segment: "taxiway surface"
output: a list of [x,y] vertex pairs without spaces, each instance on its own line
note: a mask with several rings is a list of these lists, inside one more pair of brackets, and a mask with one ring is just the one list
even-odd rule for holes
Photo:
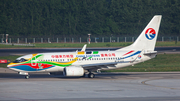
[[35,101],[48,100],[55,100],[72,101],[70,100],[79,101],[120,101],[118,100],[125,101],[145,101],[143,100],[150,101],[180,101],[180,72],[157,72],[153,73],[149,72],[141,73],[136,72],[128,73],[108,73],[96,74],[96,78],[92,79],[88,78],[70,77],[64,77],[60,75],[48,75],[44,73],[36,74],[31,74],[30,79],[24,79],[24,77],[6,68],[0,68],[0,100],[31,100]]

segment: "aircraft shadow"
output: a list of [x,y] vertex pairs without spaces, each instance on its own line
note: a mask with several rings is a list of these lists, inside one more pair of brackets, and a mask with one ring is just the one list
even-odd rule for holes
[[[61,74],[50,75],[46,74],[32,74],[34,73],[30,74],[30,78],[29,79],[33,78],[32,79],[38,78],[37,79],[43,78],[41,79],[46,78],[50,78],[54,79],[52,78],[65,79],[79,79],[88,78],[87,74],[85,77],[68,77],[64,76]],[[98,73],[100,74],[95,74],[95,78],[92,79],[111,79],[111,78],[115,79],[116,77],[123,76],[138,75],[138,74],[121,73]],[[23,75],[20,75],[17,73],[0,73],[0,80],[1,78],[14,79],[22,79],[26,76]]]

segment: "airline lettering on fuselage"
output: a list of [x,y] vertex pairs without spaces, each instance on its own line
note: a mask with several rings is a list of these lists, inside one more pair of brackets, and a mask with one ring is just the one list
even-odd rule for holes
[[[110,57],[114,56],[115,58],[115,53],[109,53],[107,54],[99,54],[101,55],[97,54],[83,55],[76,55],[76,57]],[[52,58],[74,58],[74,56],[72,55],[51,55]]]
[[52,58],[73,58],[73,55],[51,55]]
[[94,54],[88,55],[76,55],[76,57],[115,57],[116,56],[115,53],[110,53],[106,54],[102,54],[98,55],[99,54],[93,55]]
[[85,57],[85,55],[76,55],[76,57]]
[[101,54],[101,57],[110,57],[114,56],[115,58],[115,53],[110,53],[108,54]]
[[86,55],[86,57],[100,57],[100,55]]
[[100,55],[76,55],[76,57],[100,57]]

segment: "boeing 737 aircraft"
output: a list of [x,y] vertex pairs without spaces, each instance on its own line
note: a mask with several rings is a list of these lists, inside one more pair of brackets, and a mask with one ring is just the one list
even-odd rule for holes
[[157,51],[154,51],[155,46],[161,20],[162,15],[155,15],[136,40],[132,45],[113,51],[85,51],[86,45],[85,45],[81,51],[71,52],[63,52],[45,53],[31,54],[19,57],[15,61],[7,65],[8,68],[18,72],[21,75],[25,75],[25,78],[29,78],[29,73],[34,72],[62,72],[66,76],[85,76],[87,73],[89,78],[94,78],[95,76],[93,72],[97,71],[102,70],[116,69],[133,65],[142,62],[146,61],[153,58],[157,56]]

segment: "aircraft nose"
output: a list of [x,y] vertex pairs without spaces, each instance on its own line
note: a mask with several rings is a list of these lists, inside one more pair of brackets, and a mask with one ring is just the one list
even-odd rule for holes
[[7,67],[9,68],[10,66],[8,63]]
[[8,68],[12,66],[13,63],[9,63],[7,66]]

